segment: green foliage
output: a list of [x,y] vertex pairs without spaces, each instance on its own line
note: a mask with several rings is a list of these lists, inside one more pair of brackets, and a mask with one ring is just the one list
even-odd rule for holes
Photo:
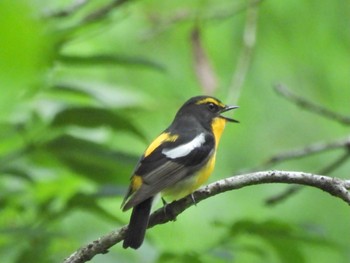
[[[312,233],[306,228],[299,227],[285,222],[269,220],[261,223],[254,222],[250,220],[242,220],[237,222],[231,226],[230,234],[231,238],[236,238],[242,235],[256,236],[261,239],[274,250],[280,261],[281,262],[307,262],[302,248],[306,246],[315,245],[319,245],[321,250],[323,245],[324,246],[340,250],[340,248],[319,234]],[[266,253],[260,253],[260,254],[264,260],[268,260]],[[261,251],[261,247],[256,247],[254,251]]]
[[[217,80],[215,95],[229,105],[235,99],[240,107],[235,116],[242,124],[226,127],[219,150],[216,169],[211,181],[236,174],[243,169],[256,167],[276,153],[320,141],[331,141],[348,135],[348,127],[300,110],[273,92],[272,83],[285,82],[293,92],[347,116],[350,93],[349,54],[350,35],[343,27],[350,22],[349,3],[345,1],[258,1],[257,40],[251,51],[244,53],[243,35],[250,1],[117,1],[109,0],[83,1],[1,0],[0,5],[0,209],[0,262],[60,262],[77,248],[128,222],[129,213],[122,213],[119,207],[134,167],[147,144],[169,124],[178,107],[189,97],[204,93],[200,84],[206,79],[197,72],[206,67]],[[337,200],[316,190],[306,189],[276,206],[264,206],[261,201],[283,191],[284,185],[264,185],[231,192],[204,202],[182,214],[175,223],[157,227],[148,231],[145,244],[138,252],[122,250],[118,245],[107,254],[91,261],[100,262],[349,262],[350,221],[348,207]],[[340,154],[336,151],[279,164],[276,168],[316,172],[333,162]],[[231,83],[242,53],[251,56],[241,90]],[[333,171],[332,176],[347,177],[350,165],[348,161]],[[193,62],[193,53],[200,48],[206,54]],[[197,47],[189,37],[199,30]]]
[[0,20],[1,26],[2,41],[0,41],[0,69],[1,67],[0,81],[2,90],[0,100],[0,120],[9,119],[8,114],[10,114],[16,104],[20,102],[25,97],[32,95],[41,85],[42,80],[40,76],[47,65],[52,52],[50,43],[52,37],[43,24],[38,21],[32,19],[30,6],[20,1],[9,1],[7,0],[0,3],[1,16]]
[[127,118],[110,111],[110,110],[88,107],[84,107],[82,108],[69,108],[61,111],[56,114],[52,122],[52,124],[55,128],[65,126],[72,125],[90,128],[100,127],[107,126],[116,131],[128,131],[133,134],[138,136],[144,140],[144,136],[133,124],[130,119]]
[[59,160],[66,166],[76,173],[81,174],[96,182],[104,184],[109,183],[113,183],[127,184],[128,180],[125,180],[125,177],[116,175],[116,170],[121,175],[131,172],[129,167],[137,162],[137,158],[125,154],[110,150],[105,146],[100,145],[91,141],[77,138],[69,135],[64,135],[53,140],[43,146],[44,151],[49,154],[51,154]]

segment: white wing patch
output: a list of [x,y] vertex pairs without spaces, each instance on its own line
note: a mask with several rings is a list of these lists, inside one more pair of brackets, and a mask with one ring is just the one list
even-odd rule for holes
[[164,149],[163,148],[162,153],[169,158],[174,159],[186,156],[192,152],[195,148],[200,148],[198,147],[202,146],[205,141],[205,137],[204,133],[201,133],[192,140],[190,142],[183,144],[171,149]]

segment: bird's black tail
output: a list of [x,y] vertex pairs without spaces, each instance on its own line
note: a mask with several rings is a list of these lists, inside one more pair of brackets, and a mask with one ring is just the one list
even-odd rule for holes
[[153,198],[150,198],[135,206],[133,209],[130,220],[127,232],[123,243],[123,247],[126,248],[130,247],[134,249],[136,249],[140,247],[143,242],[148,224]]

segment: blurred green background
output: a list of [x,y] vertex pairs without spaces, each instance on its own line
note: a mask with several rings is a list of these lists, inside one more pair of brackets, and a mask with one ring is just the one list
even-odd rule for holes
[[[0,262],[60,262],[81,246],[127,223],[130,213],[122,213],[120,205],[135,163],[149,142],[168,126],[177,110],[189,97],[210,92],[227,104],[237,104],[241,108],[233,113],[241,123],[227,126],[218,152],[216,168],[210,182],[258,167],[273,155],[317,142],[330,141],[346,137],[349,133],[347,126],[300,109],[277,94],[273,89],[274,83],[285,83],[292,92],[336,112],[350,116],[350,2],[345,0],[325,1],[229,0],[168,1],[58,0],[1,0],[0,5],[0,245]],[[137,251],[123,250],[119,244],[113,247],[108,254],[95,257],[92,262],[336,262],[350,262],[350,209],[344,202],[316,189],[306,188],[274,206],[266,206],[265,200],[288,189],[287,184],[253,186],[215,196],[187,210],[174,222],[152,228],[147,232],[145,244]],[[280,163],[272,168],[310,172],[318,172],[345,152],[341,149]],[[344,178],[349,177],[350,161],[334,168],[329,175]],[[204,68],[204,73],[195,75]]]

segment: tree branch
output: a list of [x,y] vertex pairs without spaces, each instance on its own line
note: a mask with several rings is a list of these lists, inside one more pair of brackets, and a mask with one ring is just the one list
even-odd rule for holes
[[[302,189],[305,187],[302,185],[291,185],[286,189],[282,192],[272,196],[266,199],[265,204],[268,205],[275,205],[285,200],[293,195],[297,193]],[[329,164],[325,167],[319,170],[318,174],[327,175],[343,165],[345,162],[349,160],[350,156],[350,151],[348,150],[339,157],[336,160]]]
[[196,74],[197,79],[201,87],[203,94],[213,95],[217,87],[217,78],[213,67],[206,51],[204,47],[202,42],[201,31],[197,24],[193,29],[191,33],[191,42],[193,53],[194,66],[194,70]]
[[[301,172],[287,171],[264,171],[259,172],[234,176],[220,180],[194,192],[193,196],[197,203],[208,198],[224,192],[252,185],[271,183],[281,183],[306,185],[320,189],[332,195],[341,199],[350,206],[350,194],[348,190],[350,187],[350,180],[346,180],[319,175]],[[80,263],[88,261],[98,254],[102,254],[107,253],[109,248],[123,240],[128,226],[123,227],[104,236],[79,249],[66,259],[63,263]],[[163,208],[160,208],[151,215],[149,223],[149,228],[159,224],[163,224],[173,220],[180,214],[189,207],[194,204],[190,195],[167,205],[167,213],[165,214]]]
[[279,84],[274,87],[277,92],[284,97],[290,101],[303,108],[311,112],[315,113],[324,117],[338,122],[344,125],[350,125],[350,117],[334,112],[328,109],[314,103],[302,97],[296,95],[289,91],[286,86],[282,84]]

